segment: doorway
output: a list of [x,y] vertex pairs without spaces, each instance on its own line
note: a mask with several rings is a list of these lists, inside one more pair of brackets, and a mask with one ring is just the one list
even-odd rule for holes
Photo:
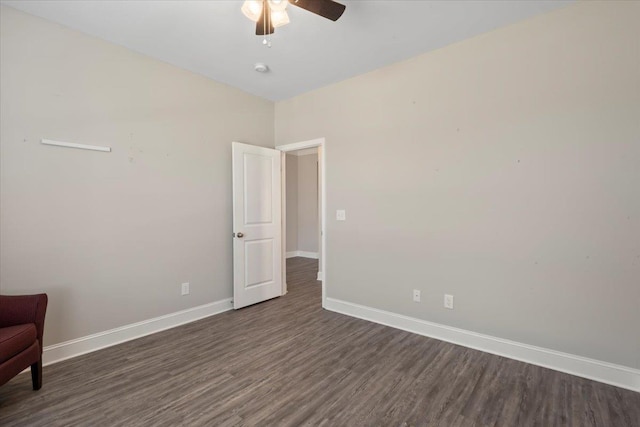
[[[322,306],[325,307],[326,287],[326,234],[325,229],[326,213],[325,169],[326,165],[325,158],[326,151],[323,138],[277,146],[277,150],[281,151],[282,163],[282,256],[283,285],[282,294],[287,293],[286,266],[286,257],[301,256],[307,258],[318,258],[318,272],[317,279],[322,281]],[[294,172],[301,181],[295,184],[301,184],[300,189],[296,196],[300,194],[303,198],[304,208],[293,212],[287,201],[299,203],[299,197],[293,197],[291,182],[287,185],[287,172]],[[315,181],[317,188],[314,200],[309,200],[310,193],[314,193],[310,187]],[[287,166],[287,161],[294,162],[296,167]],[[299,154],[296,158],[290,155],[294,153]],[[298,174],[299,168],[303,168],[302,173]]]

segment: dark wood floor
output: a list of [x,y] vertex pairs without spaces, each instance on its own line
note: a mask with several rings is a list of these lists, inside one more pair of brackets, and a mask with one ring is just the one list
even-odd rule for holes
[[291,426],[312,425],[335,426],[640,426],[640,394],[360,320],[320,309],[320,284],[316,281],[317,261],[298,258],[288,261],[289,295],[237,311],[229,312],[44,368],[44,387],[38,392],[32,392],[28,373],[19,376],[0,388],[0,426]]

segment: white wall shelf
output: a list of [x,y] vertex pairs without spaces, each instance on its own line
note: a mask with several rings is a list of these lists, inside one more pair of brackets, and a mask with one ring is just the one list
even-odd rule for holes
[[82,149],[89,150],[107,152],[111,152],[111,147],[91,145],[73,143],[57,141],[46,139],[42,139],[40,143],[47,145],[58,146],[62,147]]

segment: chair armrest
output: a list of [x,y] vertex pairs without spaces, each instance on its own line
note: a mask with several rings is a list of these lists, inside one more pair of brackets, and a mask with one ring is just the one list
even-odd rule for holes
[[5,327],[23,324],[34,323],[36,327],[38,340],[40,344],[40,350],[42,353],[43,345],[44,322],[48,300],[47,294],[37,294],[35,295],[26,295],[14,296],[0,295],[0,327]]

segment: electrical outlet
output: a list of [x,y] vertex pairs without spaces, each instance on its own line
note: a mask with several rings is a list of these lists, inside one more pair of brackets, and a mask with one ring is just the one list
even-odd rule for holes
[[444,297],[444,307],[448,309],[453,309],[454,307],[454,297],[453,295],[445,294]]
[[344,210],[337,210],[336,213],[336,220],[341,221],[345,221],[346,219],[346,211]]
[[421,291],[419,290],[414,289],[413,292],[413,301],[416,302],[420,302],[421,300]]
[[189,294],[190,292],[190,284],[188,283],[182,283],[181,286],[181,295],[184,296]]

